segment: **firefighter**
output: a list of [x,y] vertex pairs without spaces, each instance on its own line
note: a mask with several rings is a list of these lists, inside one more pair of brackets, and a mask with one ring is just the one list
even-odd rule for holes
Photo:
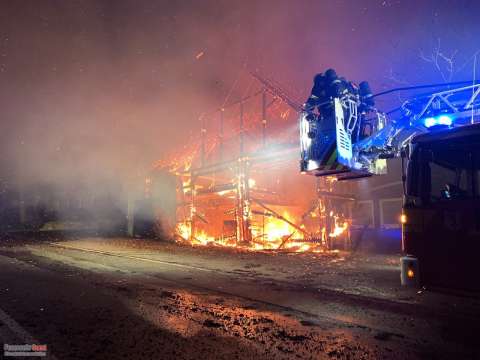
[[324,128],[335,128],[334,104],[333,99],[343,96],[346,90],[346,81],[338,77],[336,71],[333,69],[328,69],[325,73],[325,95],[320,105],[320,112],[324,121]]
[[326,79],[324,74],[322,73],[318,73],[320,74],[315,75],[313,82],[314,82],[311,92],[311,96],[307,99],[306,104],[308,108],[312,108],[318,105],[326,99]]
[[329,69],[324,73],[320,73],[314,76],[313,85],[310,96],[307,100],[305,105],[306,111],[312,112],[316,107],[320,108],[320,112],[324,115],[329,112],[329,108],[331,108],[330,100],[334,95],[336,81],[337,79],[335,71],[333,69]]
[[326,103],[330,101],[336,97],[341,97],[348,92],[351,87],[349,83],[343,78],[339,78],[335,70],[333,69],[329,69],[324,72],[326,73],[320,73],[314,76],[314,82],[310,96],[307,100],[306,105],[310,107],[320,106],[321,107],[325,107]]
[[327,91],[329,98],[341,97],[345,91],[346,89],[346,85],[345,87],[346,80],[343,78],[339,78],[336,73],[337,72],[333,69],[329,69],[325,72],[325,76],[327,81]]

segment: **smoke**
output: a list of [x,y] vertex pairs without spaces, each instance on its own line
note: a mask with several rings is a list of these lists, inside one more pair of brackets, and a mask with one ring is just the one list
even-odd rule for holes
[[[0,6],[0,56],[1,162],[4,175],[23,183],[83,184],[107,191],[113,183],[131,181],[145,172],[153,162],[167,152],[188,142],[199,131],[201,115],[221,106],[242,68],[258,69],[304,96],[311,85],[312,75],[332,66],[341,74],[353,80],[369,79],[377,90],[393,85],[388,70],[412,83],[430,80],[439,75],[427,66],[415,67],[409,64],[419,61],[418,49],[441,36],[447,48],[456,47],[465,58],[475,51],[473,38],[479,31],[475,16],[476,1],[463,1],[452,12],[450,1],[331,1],[148,1],[119,0],[115,1],[4,1]],[[229,96],[231,101],[239,100],[246,88],[238,85]],[[443,26],[450,19],[448,31]]]
[[33,182],[39,180],[60,182],[88,178],[95,180],[117,176],[124,176],[144,170],[167,149],[178,144],[178,140],[187,139],[201,111],[214,103],[213,93],[200,89],[205,76],[194,77],[196,50],[191,39],[172,36],[176,30],[169,30],[175,12],[163,17],[160,10],[144,19],[142,9],[138,9],[133,2],[105,2],[98,6],[96,2],[50,2],[46,5],[35,2],[3,4],[7,11],[2,11],[7,29],[3,31],[4,70],[2,76],[1,98],[3,113],[3,144],[7,150],[7,160],[23,181]]

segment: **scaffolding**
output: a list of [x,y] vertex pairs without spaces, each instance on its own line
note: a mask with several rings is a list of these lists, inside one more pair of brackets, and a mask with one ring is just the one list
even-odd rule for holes
[[[249,95],[202,117],[199,143],[195,141],[196,151],[188,148],[184,156],[170,159],[170,170],[178,176],[178,196],[177,219],[182,228],[176,234],[181,238],[192,243],[216,243],[229,246],[242,246],[251,248],[302,249],[312,248],[323,249],[330,247],[329,237],[335,224],[328,224],[338,218],[348,221],[353,197],[336,196],[344,206],[342,211],[335,210],[335,216],[331,209],[333,187],[319,180],[299,174],[298,165],[299,150],[296,117],[301,104],[271,80],[267,80],[257,73],[253,75],[261,87]],[[162,162],[157,167],[164,167],[169,163]]]

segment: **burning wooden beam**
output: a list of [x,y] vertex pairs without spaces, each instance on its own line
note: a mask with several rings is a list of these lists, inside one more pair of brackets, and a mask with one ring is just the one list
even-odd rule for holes
[[262,202],[257,199],[250,199],[261,207],[263,208],[272,214],[279,219],[285,222],[302,233],[307,236],[310,236],[310,234],[300,227],[287,219],[272,209],[263,204]]

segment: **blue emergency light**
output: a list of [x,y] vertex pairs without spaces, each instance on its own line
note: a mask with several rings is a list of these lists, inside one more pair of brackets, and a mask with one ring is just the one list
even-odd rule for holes
[[435,126],[441,125],[450,127],[453,123],[453,119],[451,116],[444,114],[434,117],[430,117],[423,119],[423,123],[426,128],[429,128]]

